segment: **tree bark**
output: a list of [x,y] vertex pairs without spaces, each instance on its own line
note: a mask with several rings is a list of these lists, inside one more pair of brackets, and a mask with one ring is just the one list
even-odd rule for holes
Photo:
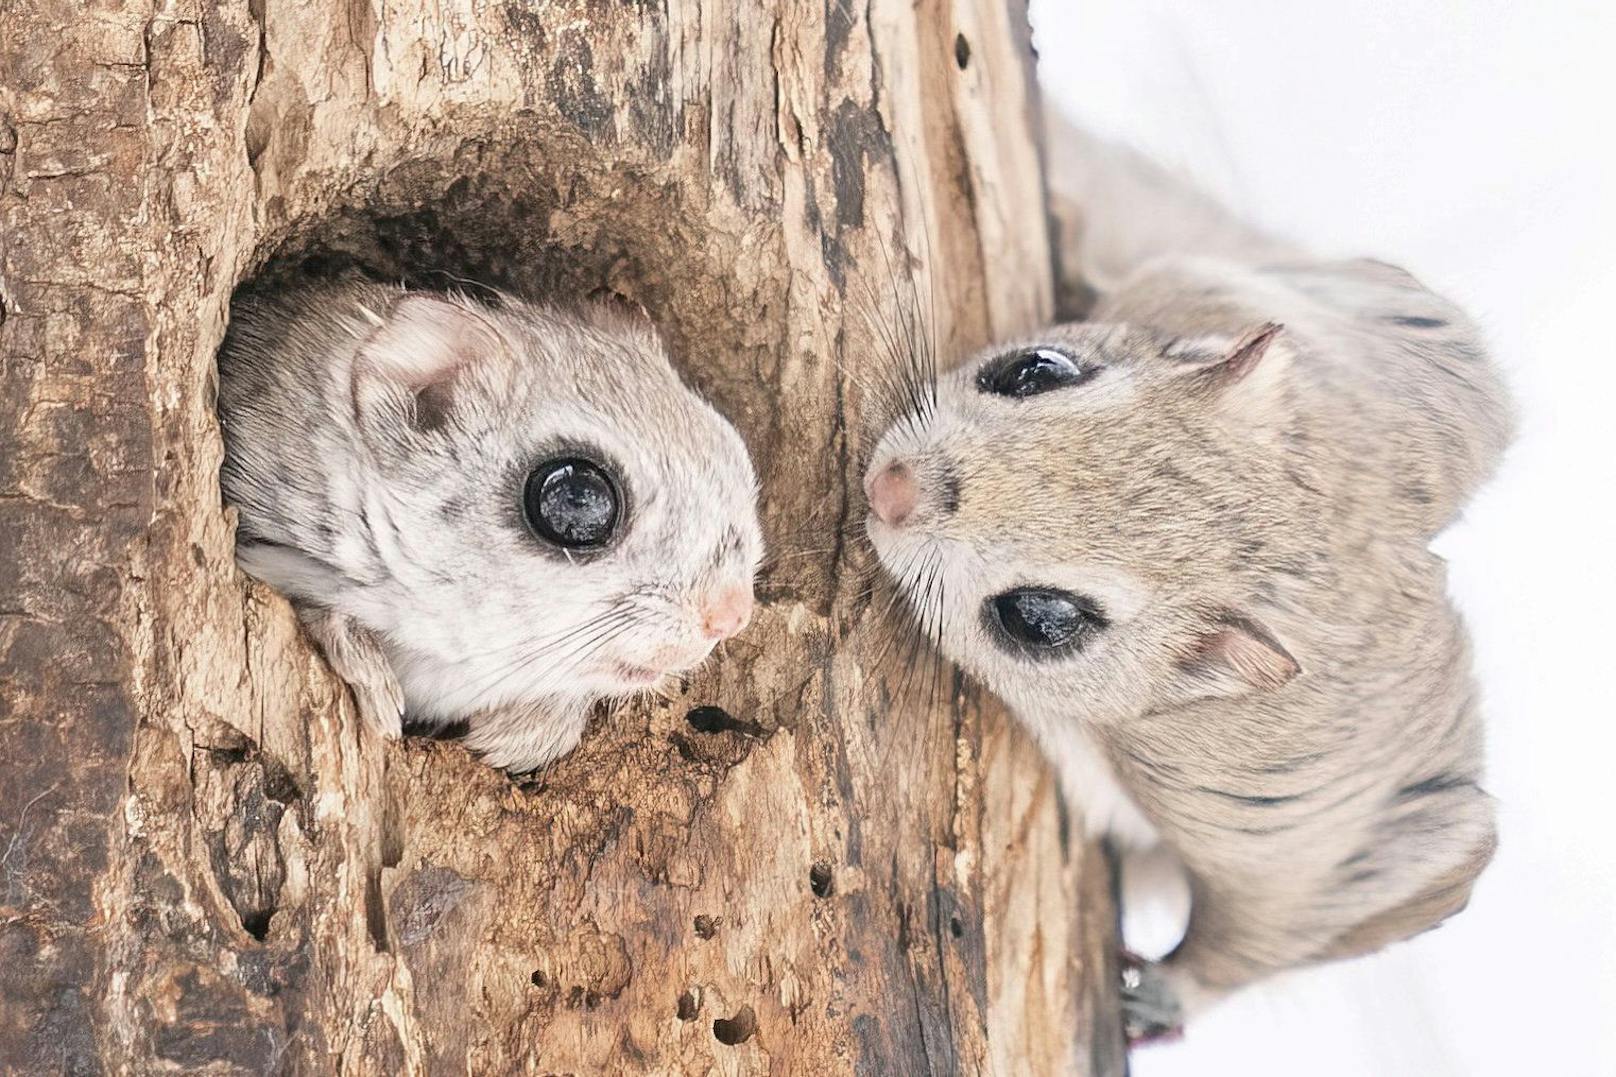
[[[1050,775],[1004,713],[958,677],[891,647],[871,555],[857,537],[859,450],[882,413],[866,390],[887,360],[864,314],[925,313],[945,356],[1047,320],[1053,292],[1025,14],[1018,2],[465,0],[0,0],[0,1048],[0,1071],[77,1073],[1117,1072],[1108,872],[1095,849],[1068,837]],[[516,783],[443,741],[382,746],[361,736],[352,701],[300,635],[287,603],[234,570],[232,520],[220,507],[212,367],[234,288],[259,273],[320,272],[350,264],[397,278],[467,279],[533,291],[616,292],[643,303],[668,335],[682,371],[741,429],[757,464],[773,561],[753,628],[669,699],[597,718],[579,751],[535,781]]]

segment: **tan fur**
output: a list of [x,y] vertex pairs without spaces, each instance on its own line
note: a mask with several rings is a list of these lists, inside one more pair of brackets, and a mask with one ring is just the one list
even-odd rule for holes
[[[1055,326],[1031,340],[1001,344],[939,379],[935,408],[925,402],[884,436],[870,467],[905,461],[922,481],[920,504],[900,528],[868,522],[878,552],[946,653],[1008,701],[1064,773],[1082,774],[1064,758],[1097,746],[1139,809],[1189,869],[1194,897],[1189,933],[1162,970],[1192,1008],[1278,969],[1372,949],[1429,927],[1461,907],[1494,839],[1491,801],[1480,788],[1481,731],[1465,633],[1445,594],[1443,564],[1425,547],[1495,466],[1513,425],[1506,394],[1469,319],[1406,273],[1378,262],[1310,260],[1181,195],[1196,211],[1179,219],[1213,224],[1206,244],[1186,231],[1179,254],[1148,239],[1077,260],[1104,264],[1115,284],[1087,322]],[[1109,621],[1077,652],[1030,657],[1000,643],[985,612],[992,597],[1025,586],[1056,588],[1094,600]],[[1026,347],[1055,347],[1099,372],[1086,382],[1015,400],[980,390],[977,375]],[[1125,215],[1087,234],[1121,235]],[[1148,204],[1110,208],[1148,218]],[[1139,190],[1170,190],[1159,174]],[[1125,192],[1126,175],[1101,186]]]
[[1464,909],[1468,903],[1476,879],[1491,860],[1496,847],[1496,842],[1490,834],[1476,850],[1423,892],[1403,904],[1376,914],[1344,933],[1316,957],[1321,960],[1339,959],[1369,953],[1432,928]]

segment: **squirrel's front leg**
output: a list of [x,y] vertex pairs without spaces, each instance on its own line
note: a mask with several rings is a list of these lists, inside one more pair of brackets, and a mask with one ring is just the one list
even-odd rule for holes
[[365,726],[384,740],[397,740],[401,735],[404,706],[403,691],[376,635],[349,616],[318,606],[300,606],[298,612],[303,626],[319,647],[334,672],[350,687]]
[[487,708],[470,716],[464,744],[490,765],[516,773],[535,770],[569,753],[577,746],[587,721],[589,706],[577,700],[550,698]]

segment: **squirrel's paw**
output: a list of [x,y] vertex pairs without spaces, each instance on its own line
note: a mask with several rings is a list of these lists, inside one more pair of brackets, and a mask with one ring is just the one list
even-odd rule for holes
[[1121,957],[1120,989],[1124,1030],[1129,1046],[1170,1041],[1179,1038],[1183,1032],[1183,1006],[1163,974],[1160,965],[1123,950]]
[[375,635],[350,617],[325,609],[311,607],[300,611],[303,624],[322,651],[334,672],[350,686],[365,727],[385,740],[396,740],[401,736],[404,707],[403,691]]

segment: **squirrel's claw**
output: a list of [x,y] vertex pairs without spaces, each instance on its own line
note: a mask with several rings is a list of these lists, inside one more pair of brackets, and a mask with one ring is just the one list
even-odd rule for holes
[[1162,974],[1159,965],[1124,950],[1121,954],[1120,987],[1124,1031],[1129,1047],[1176,1040],[1183,1035],[1183,1011],[1181,1003]]

